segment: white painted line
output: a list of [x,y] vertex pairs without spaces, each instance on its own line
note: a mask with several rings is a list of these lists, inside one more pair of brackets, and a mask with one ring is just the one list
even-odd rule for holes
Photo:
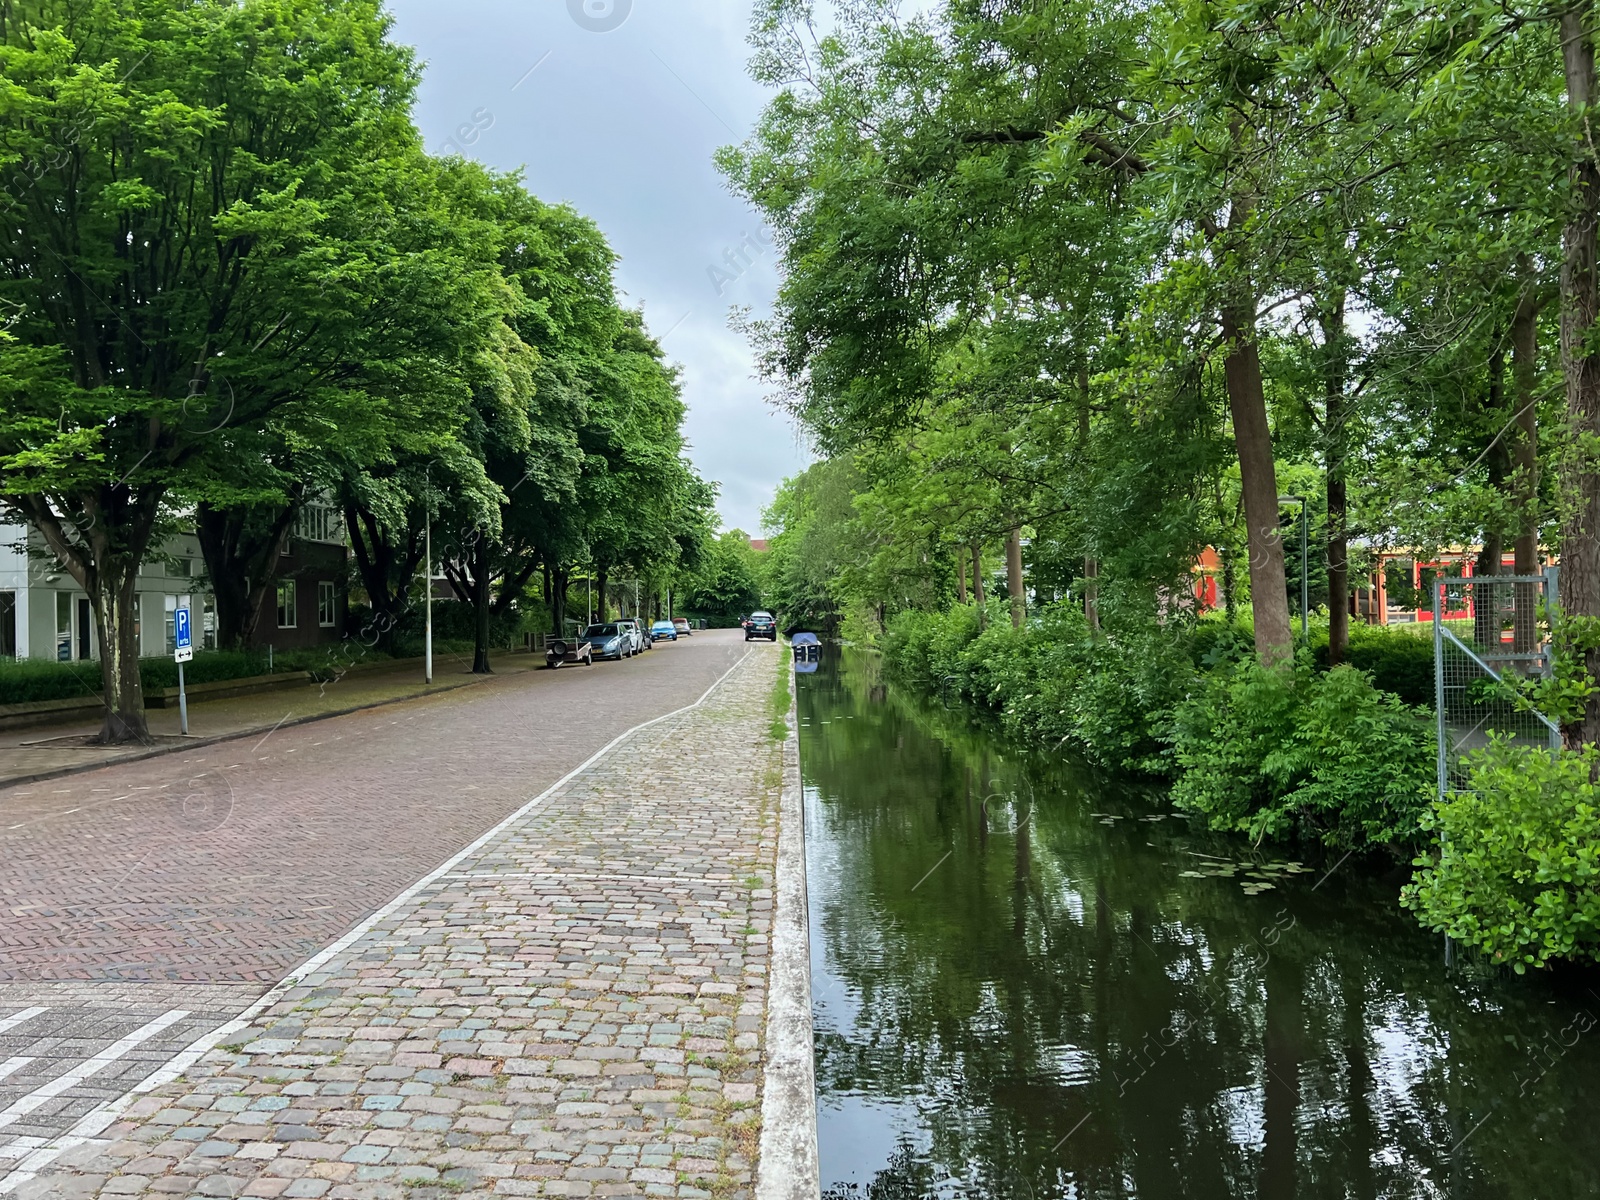
[[736,882],[733,875],[707,876],[608,874],[550,871],[538,872],[454,872],[446,878],[453,880],[494,882],[499,880],[520,881],[539,881],[622,882],[706,884],[727,885]]
[[47,1011],[48,1006],[33,1006],[19,1011],[6,1018],[0,1020],[0,1033],[4,1033],[13,1028]]
[[110,1066],[138,1046],[189,1015],[188,1010],[169,1010],[61,1075],[22,1097],[0,1113],[0,1128],[5,1128],[42,1106],[48,1100],[66,1091]]
[[254,1017],[277,1002],[280,996],[345,949],[404,904],[536,808],[634,734],[659,723],[698,709],[756,651],[749,649],[693,703],[641,723],[620,734],[577,767],[425,877],[418,880],[330,946],[308,959],[236,1018],[201,1037],[122,1096],[94,1108],[67,1131],[23,1159],[12,1173],[0,1179],[0,1195],[10,1192],[30,1181],[64,1151],[88,1142],[104,1131],[137,1098],[179,1077],[210,1050],[249,1026]]
[[9,1159],[17,1159],[44,1145],[48,1139],[42,1137],[34,1136],[24,1136],[15,1139],[4,1146],[0,1146],[0,1160]]
[[35,1061],[34,1056],[14,1056],[0,1063],[0,1080],[3,1080],[13,1074],[29,1063]]

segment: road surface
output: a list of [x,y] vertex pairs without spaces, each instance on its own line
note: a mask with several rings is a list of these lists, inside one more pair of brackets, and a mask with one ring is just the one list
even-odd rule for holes
[[0,1173],[101,1103],[122,1094],[204,1033],[232,1018],[310,957],[635,724],[694,702],[747,652],[740,631],[700,633],[627,662],[538,672],[234,742],[0,792],[0,1110]]

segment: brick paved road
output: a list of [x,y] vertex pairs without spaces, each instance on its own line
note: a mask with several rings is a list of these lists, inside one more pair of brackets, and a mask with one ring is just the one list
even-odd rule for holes
[[204,1030],[232,1017],[296,966],[635,723],[692,702],[747,650],[736,634],[703,634],[626,663],[500,679],[474,689],[281,731],[258,743],[234,743],[0,793],[0,1176],[33,1146],[67,1128],[88,1109],[121,1092]]
[[159,1195],[366,1198],[527,1195],[749,1196],[755,1150],[781,758],[762,711],[781,650],[761,648],[700,709],[644,730],[394,909],[339,954],[280,994],[260,1017],[180,1079],[135,1102],[100,1140],[72,1149],[18,1191],[22,1198]]
[[638,721],[692,702],[747,649],[736,632],[706,632],[631,660],[582,670],[542,671],[432,698],[280,731],[260,743],[239,742],[0,792],[0,981],[151,980],[269,984]]

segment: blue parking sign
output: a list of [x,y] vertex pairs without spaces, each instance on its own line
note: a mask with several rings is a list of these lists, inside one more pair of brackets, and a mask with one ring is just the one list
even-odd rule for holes
[[175,610],[174,623],[175,647],[180,650],[192,648],[191,619],[190,608],[180,607]]

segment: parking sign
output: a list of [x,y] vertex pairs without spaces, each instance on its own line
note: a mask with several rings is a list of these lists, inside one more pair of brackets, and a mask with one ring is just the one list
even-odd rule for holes
[[178,607],[174,613],[175,660],[180,663],[191,661],[193,657],[190,608]]

